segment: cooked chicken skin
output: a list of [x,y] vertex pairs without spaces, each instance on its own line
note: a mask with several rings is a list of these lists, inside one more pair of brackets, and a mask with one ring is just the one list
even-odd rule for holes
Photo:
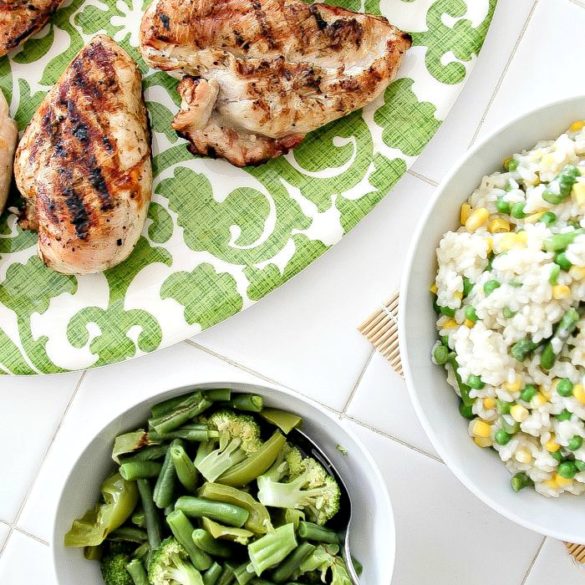
[[21,44],[32,35],[40,30],[48,21],[51,16],[60,6],[64,0],[0,0],[0,56],[4,55]]
[[152,67],[187,75],[178,87],[184,102],[172,126],[191,142],[191,150],[197,154],[222,156],[238,166],[257,164],[284,153],[301,142],[306,133],[364,106],[383,92],[395,76],[403,54],[411,45],[410,37],[389,24],[384,18],[361,14],[322,4],[309,5],[301,0],[155,0],[144,15],[141,28],[141,48],[144,58]]
[[25,199],[26,206],[21,225],[39,232],[38,248],[40,256],[48,267],[65,274],[85,274],[103,271],[121,262],[129,256],[140,236],[146,217],[152,189],[150,138],[146,108],[142,96],[141,75],[134,61],[109,37],[97,36],[76,57],[42,103],[25,132],[16,152],[15,173],[17,185]]
[[0,213],[4,209],[7,199],[10,187],[12,176],[14,153],[18,136],[18,130],[16,122],[10,118],[8,104],[2,92],[0,90]]

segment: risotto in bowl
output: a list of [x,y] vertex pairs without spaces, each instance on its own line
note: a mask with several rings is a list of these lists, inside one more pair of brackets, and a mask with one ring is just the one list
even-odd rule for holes
[[514,520],[546,534],[585,543],[585,514],[578,510],[578,521],[565,521],[564,515],[574,514],[585,498],[585,99],[578,98],[553,105],[525,117],[500,131],[474,150],[442,186],[416,237],[409,264],[410,270],[401,294],[401,345],[407,380],[419,415],[440,454],[460,478],[487,503]]

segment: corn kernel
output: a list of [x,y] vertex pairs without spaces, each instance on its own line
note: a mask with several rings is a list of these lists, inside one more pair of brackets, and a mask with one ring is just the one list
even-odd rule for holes
[[495,408],[497,403],[496,404],[496,399],[492,397],[487,397],[483,399],[483,407],[489,410]]
[[580,403],[585,405],[585,387],[581,384],[575,384],[573,388],[573,395],[577,400]]
[[556,473],[554,477],[554,480],[559,487],[566,487],[572,485],[573,481],[572,479],[568,479],[563,477],[557,473]]
[[485,208],[478,208],[471,213],[467,219],[465,223],[465,227],[469,232],[473,232],[484,226],[487,222],[489,218],[489,211]]
[[549,390],[542,385],[540,385],[539,388],[540,392],[542,395],[546,400],[546,401],[550,401],[552,394]]
[[544,211],[540,211],[532,214],[523,219],[525,223],[535,223],[543,216],[545,212]]
[[460,221],[461,225],[465,225],[468,219],[471,214],[471,207],[468,203],[464,203],[461,205],[460,214]]
[[528,464],[532,462],[532,456],[530,452],[526,449],[522,448],[519,448],[514,455],[515,460],[519,462],[520,463]]
[[523,247],[526,242],[526,235],[524,231],[519,233],[507,233],[502,236],[499,241],[498,246],[499,250],[503,252],[508,251],[514,248],[518,248]]
[[585,120],[579,120],[572,123],[569,128],[569,131],[573,132],[577,132],[581,130],[585,127]]
[[544,482],[545,486],[549,488],[550,489],[555,490],[559,487],[554,477],[551,479],[547,480]]
[[463,292],[461,291],[455,291],[453,295],[453,296],[459,300],[461,300],[463,297]]
[[510,410],[510,414],[516,422],[522,422],[527,419],[529,415],[529,411],[523,406],[519,404],[515,404]]
[[465,319],[464,324],[466,327],[470,329],[474,327],[475,323],[475,322],[469,319]]
[[436,283],[433,283],[430,287],[430,292],[434,294],[437,294],[438,290]]
[[521,390],[523,386],[523,380],[521,376],[517,376],[514,380],[513,382],[506,382],[503,384],[503,388],[508,391],[511,392],[517,392]]
[[504,219],[500,218],[495,218],[490,221],[488,225],[488,231],[491,233],[495,233],[510,232],[510,226],[509,222]]
[[491,436],[491,432],[492,428],[490,424],[480,419],[475,418],[470,424],[469,429],[473,437],[485,438],[489,438]]
[[521,231],[516,234],[517,236],[517,240],[522,244],[526,244],[528,240],[528,235],[526,231]]
[[474,437],[473,440],[477,446],[481,447],[482,448],[488,448],[492,446],[493,444],[492,440],[488,438],[482,438]]
[[571,290],[569,286],[565,285],[556,285],[552,287],[552,294],[553,298],[557,300],[566,299],[571,296]]
[[556,442],[554,434],[550,436],[552,437],[544,444],[545,449],[549,452],[552,453],[556,452],[560,449],[560,445]]
[[572,190],[572,195],[576,202],[581,206],[585,205],[585,183],[581,182],[574,183]]
[[458,326],[457,322],[453,319],[449,319],[445,321],[441,326],[442,329],[452,329],[457,327]]
[[530,403],[531,407],[534,408],[538,408],[544,405],[548,401],[546,397],[540,392],[538,392],[532,399]]
[[581,280],[585,279],[585,267],[573,266],[572,266],[569,271],[570,276],[575,280]]

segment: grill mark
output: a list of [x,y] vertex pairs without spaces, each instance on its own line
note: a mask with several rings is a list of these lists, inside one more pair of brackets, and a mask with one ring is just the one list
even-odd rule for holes
[[90,218],[83,201],[81,197],[76,193],[74,189],[70,187],[66,187],[63,193],[65,197],[65,203],[70,215],[70,222],[75,228],[76,234],[79,239],[84,240],[89,236]]
[[96,190],[101,201],[101,211],[107,211],[113,209],[114,205],[109,191],[107,183],[98,164],[96,159],[92,156],[90,163],[89,174],[89,180],[92,186]]
[[317,27],[320,31],[324,30],[328,25],[326,21],[323,18],[316,4],[309,5],[309,11],[316,21]]
[[163,13],[158,13],[158,16],[162,23],[164,29],[168,31],[170,31],[170,20],[169,16]]
[[[49,19],[56,11],[61,2],[53,2],[47,9],[43,11],[31,4],[23,3],[15,6],[4,2],[0,4],[0,10],[5,11],[23,11],[23,7],[29,13],[37,13],[33,17],[26,28],[20,33],[13,37],[9,36],[4,45],[7,50],[13,49],[22,43],[24,40],[43,27]],[[26,15],[19,15],[19,22],[28,19]],[[12,33],[15,31],[9,31]]]
[[261,35],[264,37],[267,42],[270,49],[274,49],[277,45],[271,30],[268,24],[268,20],[265,12],[263,11],[261,2],[258,0],[251,0],[251,5],[255,15],[257,21],[261,31]]

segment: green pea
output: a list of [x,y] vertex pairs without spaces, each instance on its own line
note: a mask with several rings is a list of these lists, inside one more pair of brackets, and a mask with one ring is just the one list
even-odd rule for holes
[[502,313],[503,311],[503,314],[504,318],[509,319],[513,318],[517,313],[518,312],[514,311],[508,307],[504,307]]
[[525,386],[525,388],[521,391],[520,396],[520,397],[523,401],[530,402],[537,392],[537,388],[533,385],[529,384]]
[[556,254],[554,258],[554,262],[563,270],[568,272],[572,265],[571,261],[567,258],[565,253],[563,252],[559,252],[561,253]]
[[518,161],[511,157],[504,162],[504,166],[505,170],[509,172],[513,172],[517,170],[519,163]]
[[507,402],[500,399],[497,399],[496,403],[497,403],[496,409],[499,414],[509,414],[513,403]]
[[519,472],[512,477],[511,482],[512,489],[516,492],[518,492],[524,488],[533,485],[533,481],[529,478],[527,474],[523,472]]
[[475,418],[475,416],[472,409],[474,405],[470,404],[466,404],[462,401],[460,401],[459,406],[459,411],[461,415],[462,416],[467,419],[471,420],[471,419]]
[[446,364],[449,358],[450,353],[449,348],[444,345],[440,344],[435,347],[433,351],[433,357],[436,364],[441,365]]
[[558,462],[561,463],[563,460],[563,456],[560,450],[557,451],[549,454]]
[[564,461],[559,464],[557,471],[560,476],[566,479],[573,479],[577,472],[577,467],[573,461]]
[[520,219],[521,219],[527,216],[526,215],[524,211],[525,206],[525,202],[518,202],[513,204],[511,210],[510,214],[513,218]]
[[563,409],[557,416],[556,414],[556,419],[559,421],[563,421],[570,420],[572,415],[572,414],[569,410],[565,409]]
[[548,211],[543,214],[539,220],[541,222],[548,226],[549,226],[553,224],[557,221],[557,217],[556,214],[550,211]]
[[470,320],[474,322],[477,322],[478,318],[476,311],[474,307],[470,305],[466,307],[464,312],[465,318]]
[[574,463],[579,473],[585,470],[585,462],[580,460],[575,460]]
[[485,385],[485,384],[478,375],[472,375],[468,377],[467,384],[470,388],[477,389],[482,389]]
[[561,268],[558,264],[555,264],[551,269],[551,270],[549,278],[549,283],[552,285],[556,285],[558,282],[558,278],[560,274]]
[[443,315],[450,317],[454,317],[455,315],[455,309],[448,307],[439,306],[439,312]]
[[489,280],[484,284],[483,289],[487,297],[489,295],[495,290],[501,286],[500,282],[496,280]]
[[463,296],[464,298],[468,296],[473,288],[474,285],[472,281],[468,278],[464,276],[463,279]]
[[562,378],[558,383],[556,387],[557,392],[560,396],[567,397],[572,396],[573,392],[573,383],[567,378]]
[[510,441],[512,436],[503,429],[499,429],[495,434],[495,440],[497,444],[501,445],[505,445]]
[[496,203],[496,207],[498,212],[504,214],[510,214],[511,208],[510,203],[504,200],[503,197],[499,197]]
[[569,440],[568,445],[568,449],[572,451],[578,450],[582,445],[583,443],[583,439],[581,436],[575,435]]

